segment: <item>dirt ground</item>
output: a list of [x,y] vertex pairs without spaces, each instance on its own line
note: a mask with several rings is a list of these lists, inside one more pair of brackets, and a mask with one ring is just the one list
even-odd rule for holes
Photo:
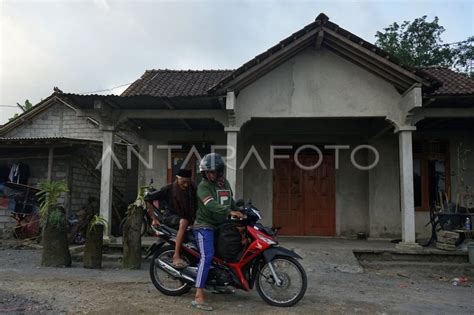
[[[317,256],[305,255],[303,262],[308,274],[308,289],[302,301],[292,308],[278,308],[270,306],[260,299],[256,291],[248,292],[238,291],[233,294],[222,295],[208,294],[208,299],[215,309],[214,313],[225,314],[301,314],[332,313],[389,314],[406,313],[444,314],[448,313],[465,314],[474,314],[474,290],[471,279],[474,279],[474,267],[454,268],[443,264],[395,265],[372,264],[364,267],[364,273],[341,272],[333,265],[321,263]],[[146,263],[140,271],[121,270],[116,263],[106,263],[104,270],[91,270],[83,269],[80,263],[76,263],[70,268],[40,268],[40,250],[8,249],[2,248],[0,252],[0,313],[23,314],[58,314],[62,313],[73,314],[81,313],[100,314],[192,314],[199,313],[190,306],[194,290],[182,297],[168,297],[160,294],[150,282]],[[470,279],[465,286],[453,286],[450,279],[464,275]]]

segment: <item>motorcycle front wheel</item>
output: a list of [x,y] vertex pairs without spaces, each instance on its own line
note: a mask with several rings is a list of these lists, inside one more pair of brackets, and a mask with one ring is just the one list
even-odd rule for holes
[[[156,288],[161,292],[166,295],[171,296],[178,296],[188,292],[192,286],[175,278],[163,270],[159,268],[157,260],[159,259],[166,262],[170,264],[172,263],[175,250],[173,246],[164,246],[155,252],[155,253],[150,264],[150,276],[153,283]],[[182,253],[182,258],[186,263],[190,264],[190,259],[186,254]]]
[[291,257],[281,256],[276,256],[271,262],[280,281],[280,285],[277,285],[270,268],[270,263],[265,263],[257,276],[256,287],[261,298],[269,304],[274,306],[285,307],[292,306],[301,300],[305,293],[307,288],[307,277],[305,271],[299,262],[295,259]]

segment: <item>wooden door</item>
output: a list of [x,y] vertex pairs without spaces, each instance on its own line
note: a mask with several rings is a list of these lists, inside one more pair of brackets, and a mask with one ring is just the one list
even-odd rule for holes
[[[282,226],[281,234],[286,235],[298,235],[331,236],[335,236],[335,180],[334,159],[332,155],[327,155],[320,166],[313,170],[304,170],[298,167],[292,159],[275,161],[275,167],[273,171],[273,226]],[[317,156],[300,156],[299,161],[304,165],[311,165],[315,164],[317,160]]]

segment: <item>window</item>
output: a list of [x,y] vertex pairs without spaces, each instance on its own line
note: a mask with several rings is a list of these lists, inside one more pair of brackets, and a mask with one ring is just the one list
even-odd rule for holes
[[173,182],[180,168],[184,168],[192,170],[192,178],[193,182],[197,185],[201,181],[202,177],[199,171],[199,162],[200,162],[195,154],[192,154],[187,164],[183,165],[184,162],[190,151],[193,146],[200,153],[201,157],[208,153],[210,153],[211,149],[211,143],[204,143],[200,144],[178,144],[182,146],[182,149],[178,151],[171,151],[171,169],[168,169],[167,175],[167,179],[168,183]]
[[197,185],[201,181],[202,177],[199,171],[199,161],[195,155],[191,157],[186,165],[183,165],[187,155],[186,153],[172,153],[171,158],[171,169],[168,169],[168,183],[172,183],[180,169],[183,168],[190,169],[192,172],[192,178],[193,182]]
[[414,197],[415,209],[418,211],[429,211],[434,204],[439,204],[440,200],[445,200],[450,194],[449,158],[448,142],[438,141],[422,141],[413,143],[413,154],[414,158],[413,163]]

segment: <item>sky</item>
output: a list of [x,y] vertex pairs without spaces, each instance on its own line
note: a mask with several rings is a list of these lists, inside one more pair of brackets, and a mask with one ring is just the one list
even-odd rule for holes
[[264,51],[292,33],[312,22],[319,13],[323,12],[335,23],[370,42],[375,42],[375,33],[394,22],[400,22],[427,15],[430,20],[437,16],[446,30],[442,37],[445,43],[461,41],[474,34],[474,1],[461,0],[439,1],[424,1],[418,0],[396,1],[375,0],[369,1],[271,1],[267,0],[241,1],[121,1],[93,0],[45,1],[0,0],[0,124],[4,123],[15,113],[20,111],[16,103],[23,104],[26,99],[35,104],[51,94],[55,85],[65,92],[82,93],[111,89],[97,94],[120,94],[132,82],[140,77],[148,69],[234,69]]

